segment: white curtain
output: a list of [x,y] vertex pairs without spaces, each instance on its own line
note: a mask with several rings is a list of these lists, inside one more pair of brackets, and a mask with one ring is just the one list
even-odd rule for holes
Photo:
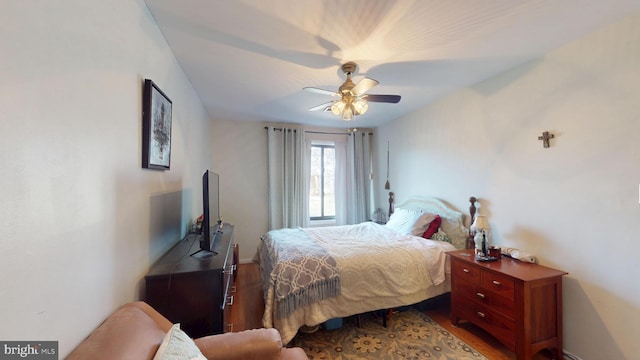
[[349,203],[347,195],[348,194],[347,187],[347,149],[348,139],[351,135],[344,137],[339,141],[335,141],[335,225],[344,225],[349,224],[348,219],[348,203]]
[[367,133],[356,133],[349,134],[346,143],[340,142],[336,142],[335,146],[336,152],[336,225],[353,224],[368,221],[372,211],[371,206],[371,161],[370,144],[371,136]]
[[310,144],[306,143],[303,129],[290,129],[286,128],[278,129],[270,126],[267,130],[268,154],[269,200],[269,225],[270,229],[305,227],[309,225],[308,201],[309,187],[309,162]]

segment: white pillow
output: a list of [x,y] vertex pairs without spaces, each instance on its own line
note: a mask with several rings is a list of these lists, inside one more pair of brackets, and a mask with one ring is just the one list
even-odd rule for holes
[[179,324],[175,324],[165,336],[153,359],[154,360],[207,360],[205,356],[200,351],[191,338],[179,328]]
[[436,214],[425,213],[421,211],[407,210],[399,208],[396,208],[394,212],[385,226],[390,228],[401,234],[407,235],[422,236],[429,224],[436,218]]

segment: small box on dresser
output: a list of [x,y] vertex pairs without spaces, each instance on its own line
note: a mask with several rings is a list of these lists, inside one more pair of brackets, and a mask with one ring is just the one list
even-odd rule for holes
[[481,262],[476,260],[474,249],[448,252],[451,258],[451,321],[455,326],[462,320],[466,320],[484,329],[514,352],[518,360],[531,359],[533,355],[543,349],[549,349],[554,352],[555,359],[562,359],[562,277],[566,272],[535,264],[522,262],[518,260],[507,258],[492,262]]

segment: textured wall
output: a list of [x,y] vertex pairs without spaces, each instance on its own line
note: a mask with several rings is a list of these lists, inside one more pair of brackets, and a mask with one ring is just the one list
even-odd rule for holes
[[[211,131],[210,121],[195,93],[142,1],[117,0],[105,2],[65,1],[5,1],[0,7],[0,80],[0,163],[4,172],[0,179],[0,300],[0,340],[58,340],[61,359],[122,303],[138,299],[143,278],[150,264],[186,231],[187,224],[201,206],[200,176],[205,168],[211,166],[210,146],[206,140]],[[171,171],[141,170],[141,126],[142,86],[144,78],[152,78],[174,103]]]
[[[562,47],[542,58],[450,96],[378,130],[378,168],[386,168],[386,140],[391,144],[391,184],[397,200],[401,201],[415,194],[438,196],[467,213],[469,195],[480,197],[480,214],[489,216],[494,241],[501,245],[525,249],[538,256],[540,263],[570,272],[564,282],[565,348],[585,359],[614,359],[633,358],[640,350],[636,337],[640,330],[640,288],[631,285],[640,274],[637,265],[639,222],[638,185],[640,181],[640,122],[638,118],[640,93],[640,17],[634,16]],[[556,135],[546,150],[537,138],[545,130]],[[384,174],[378,177],[379,206],[385,206]]]

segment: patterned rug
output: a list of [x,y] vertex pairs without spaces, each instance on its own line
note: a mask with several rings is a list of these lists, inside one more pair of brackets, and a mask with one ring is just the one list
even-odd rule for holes
[[387,328],[382,327],[382,316],[371,313],[360,315],[361,327],[356,327],[356,317],[344,318],[342,327],[332,330],[326,330],[322,328],[312,333],[298,333],[290,345],[302,347],[310,359],[337,360],[374,359],[378,360],[389,359],[435,359],[442,360],[447,359],[456,360],[479,359],[488,360],[484,356],[461,340],[440,326],[426,315],[415,309],[411,308],[398,312],[394,311],[392,318],[387,323]]

